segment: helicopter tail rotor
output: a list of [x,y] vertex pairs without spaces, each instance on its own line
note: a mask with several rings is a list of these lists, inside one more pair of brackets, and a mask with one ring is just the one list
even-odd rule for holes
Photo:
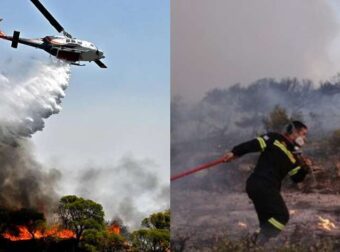
[[18,46],[19,39],[20,33],[19,31],[14,31],[13,36],[11,47],[13,48],[17,48]]

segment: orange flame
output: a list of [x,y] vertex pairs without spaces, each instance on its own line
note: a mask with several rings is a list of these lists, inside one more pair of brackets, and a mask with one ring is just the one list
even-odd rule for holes
[[[33,239],[32,235],[28,230],[27,228],[23,226],[20,226],[18,227],[19,231],[19,236],[15,236],[8,233],[3,234],[3,237],[7,239],[9,239],[13,241],[22,240],[28,240]],[[37,238],[41,235],[39,231],[39,234],[35,234],[36,239]]]
[[297,213],[297,210],[290,210],[289,213],[291,215],[293,215]]
[[239,227],[243,228],[247,228],[248,227],[246,223],[239,221],[238,224]]
[[[38,230],[33,233],[35,239],[39,239],[54,236],[62,239],[66,239],[75,238],[75,233],[71,230],[65,229],[61,230],[57,227],[55,226],[45,231],[41,230]],[[3,236],[4,238],[9,239],[12,241],[25,240],[29,240],[33,239],[33,238],[32,234],[28,231],[27,227],[23,226],[18,226],[19,231],[19,235],[15,236],[9,233],[4,233]]]
[[121,229],[119,225],[116,225],[114,224],[108,228],[108,231],[111,233],[118,234],[119,235],[121,231]]
[[318,217],[320,221],[318,224],[319,227],[325,230],[330,231],[331,231],[337,228],[335,224],[328,219],[324,218],[320,216],[318,216]]

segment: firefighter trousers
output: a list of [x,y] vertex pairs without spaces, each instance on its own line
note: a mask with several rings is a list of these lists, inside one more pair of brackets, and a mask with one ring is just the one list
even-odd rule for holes
[[289,212],[279,190],[273,186],[264,179],[254,176],[250,176],[247,181],[246,190],[249,197],[252,201],[255,207],[259,222],[260,226],[260,232],[259,237],[264,240],[267,240],[279,234],[284,227],[287,223],[289,219]]

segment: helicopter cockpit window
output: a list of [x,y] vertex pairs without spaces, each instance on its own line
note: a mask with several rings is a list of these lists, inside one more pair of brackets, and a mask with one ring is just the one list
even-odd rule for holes
[[77,42],[75,40],[71,40],[72,44],[73,43]]
[[65,41],[69,43],[70,41],[70,39],[68,39]]

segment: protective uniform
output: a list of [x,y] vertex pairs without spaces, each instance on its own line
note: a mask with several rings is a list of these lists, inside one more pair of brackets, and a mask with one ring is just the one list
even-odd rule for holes
[[286,176],[288,174],[294,182],[298,183],[304,179],[310,168],[305,163],[299,155],[295,153],[296,146],[281,134],[275,133],[268,133],[250,141],[241,144],[236,146],[232,149],[233,154],[238,157],[251,152],[261,152],[259,159],[253,172],[247,180],[246,191],[249,197],[253,201],[258,217],[261,230],[259,236],[260,243],[266,242],[269,238],[277,235],[285,226],[289,219],[289,213],[285,203],[280,193],[281,183]]

